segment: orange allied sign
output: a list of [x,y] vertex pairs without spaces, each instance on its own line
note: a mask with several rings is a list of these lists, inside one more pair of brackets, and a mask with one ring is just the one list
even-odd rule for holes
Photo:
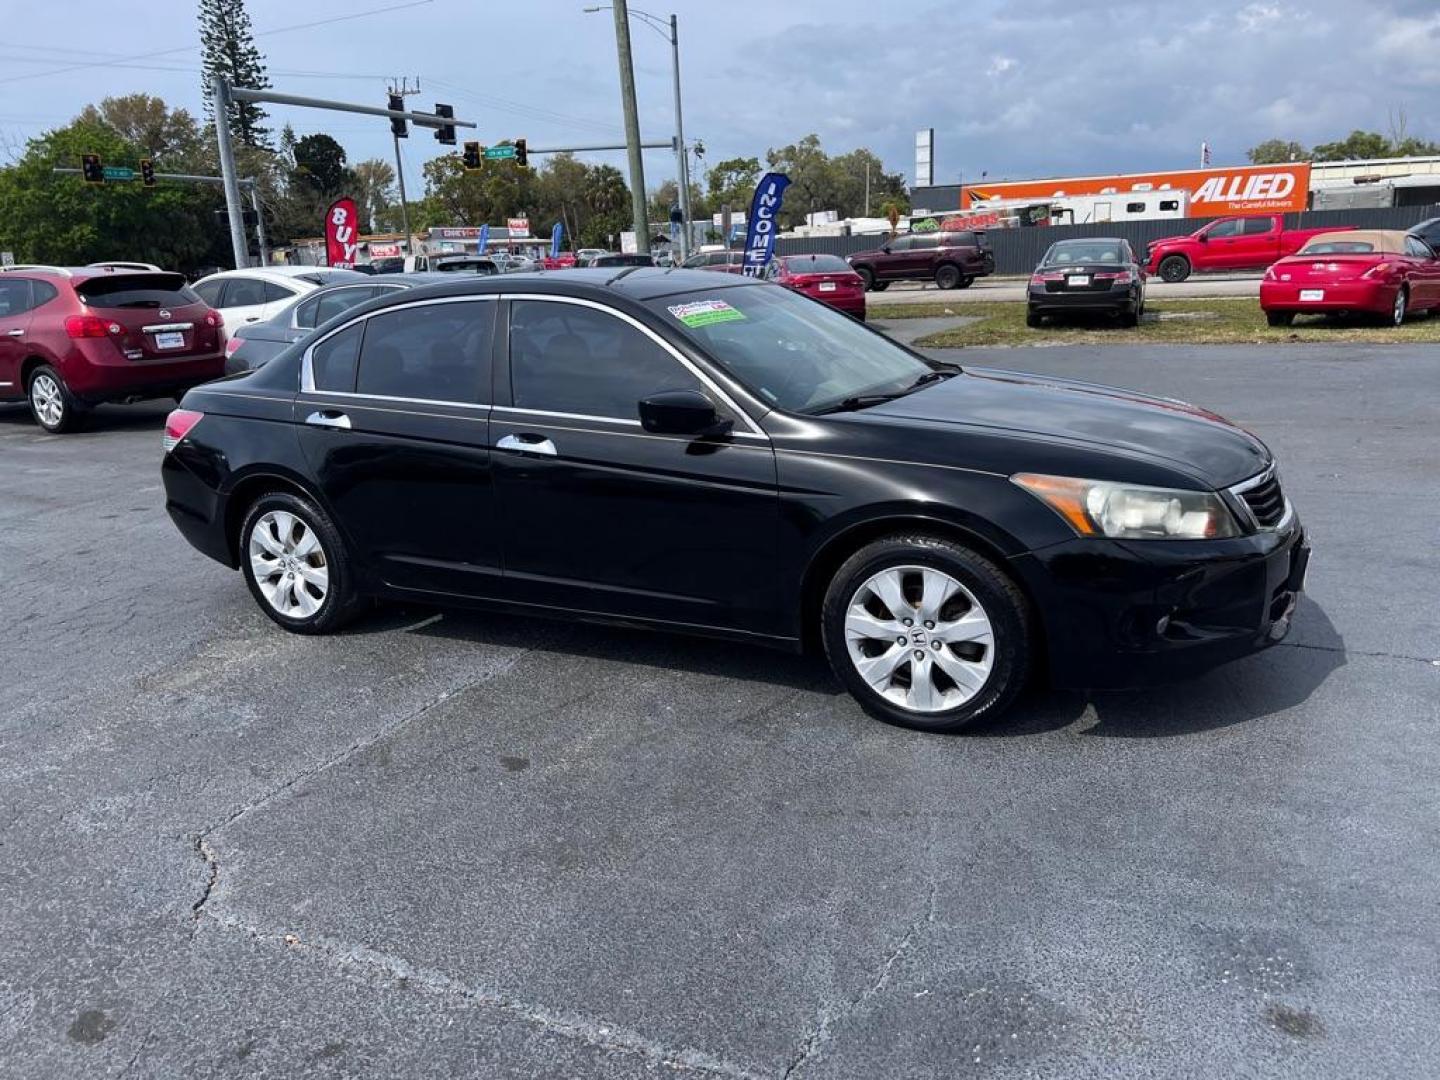
[[1309,162],[1269,165],[1219,167],[1154,173],[1062,178],[967,185],[962,189],[961,209],[980,208],[988,199],[1023,200],[1172,190],[1189,193],[1188,216],[1196,217],[1295,212],[1306,210],[1310,173]]

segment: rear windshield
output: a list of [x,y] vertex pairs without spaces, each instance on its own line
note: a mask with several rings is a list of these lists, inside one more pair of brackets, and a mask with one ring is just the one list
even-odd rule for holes
[[1317,243],[1313,242],[1306,245],[1300,254],[1307,255],[1354,253],[1373,253],[1375,249],[1373,243],[1366,241],[1325,241]]
[[1126,261],[1121,246],[1112,242],[1103,243],[1085,242],[1064,242],[1053,245],[1044,258],[1044,265],[1071,264],[1090,264],[1094,263],[1117,264]]
[[785,256],[783,261],[787,269],[792,273],[802,274],[809,273],[837,273],[850,272],[850,266],[840,256],[829,254],[815,254],[800,256]]
[[108,309],[178,307],[201,303],[201,299],[186,283],[182,275],[166,273],[154,274],[128,273],[94,278],[78,283],[75,289],[84,303],[91,307]]

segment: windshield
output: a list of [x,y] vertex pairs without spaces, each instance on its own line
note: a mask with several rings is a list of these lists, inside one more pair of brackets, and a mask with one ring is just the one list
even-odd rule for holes
[[98,308],[141,308],[182,307],[201,302],[200,297],[187,286],[182,275],[169,273],[153,274],[127,273],[90,279],[77,285],[76,291],[88,306]]
[[1309,243],[1299,254],[1308,255],[1354,253],[1373,253],[1375,249],[1373,243],[1366,241],[1323,241]]
[[1118,264],[1125,261],[1120,246],[1112,242],[1101,243],[1089,242],[1062,242],[1052,246],[1045,257],[1042,265],[1083,264]]
[[824,412],[854,397],[905,392],[921,378],[940,370],[876,332],[832,309],[787,289],[770,286],[744,286],[693,291],[650,300],[649,307],[696,342],[719,364],[763,400],[790,412]]
[[829,254],[814,254],[801,256],[785,256],[782,260],[787,270],[793,274],[826,273],[851,273],[851,267],[840,256]]

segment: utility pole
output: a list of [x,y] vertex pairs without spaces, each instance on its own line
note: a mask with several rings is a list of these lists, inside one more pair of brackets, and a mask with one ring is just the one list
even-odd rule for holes
[[232,145],[228,111],[231,100],[231,89],[227,80],[218,76],[214,79],[213,98],[217,141],[223,187],[225,193],[235,269],[244,269],[248,267],[248,247],[245,236],[238,180]]
[[626,0],[614,0],[613,8],[617,53],[628,155],[637,253],[649,254],[649,227],[647,217],[647,200],[643,169],[643,159],[637,109]]
[[258,184],[252,178],[249,182],[249,190],[252,207],[256,216],[257,242],[260,265],[265,267],[270,265],[267,250],[267,239],[263,219],[263,212],[259,196]]
[[678,162],[678,176],[680,192],[680,206],[684,220],[681,236],[681,258],[688,258],[690,250],[690,231],[691,211],[687,153],[684,139],[681,100],[680,64],[678,45],[678,28],[677,17],[672,12],[669,21],[672,50],[676,136],[676,150]]
[[865,206],[864,217],[870,217],[870,164],[868,158],[866,162],[865,185]]

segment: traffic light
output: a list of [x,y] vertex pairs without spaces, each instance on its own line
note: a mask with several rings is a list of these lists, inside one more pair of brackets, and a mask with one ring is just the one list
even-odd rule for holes
[[83,178],[86,183],[95,184],[101,184],[105,183],[102,159],[99,154],[83,154],[81,157]]
[[481,169],[481,161],[482,149],[479,141],[466,141],[464,145],[464,149],[462,157],[463,166],[466,171],[477,171]]
[[[391,122],[392,133],[399,138],[408,138],[408,125],[404,118],[392,117]],[[390,94],[388,108],[393,111],[405,111],[405,106],[403,94]]]
[[[456,145],[455,129],[453,125],[446,124],[437,128],[434,133],[434,137],[443,145]],[[437,103],[434,108],[434,114],[442,118],[451,119],[454,115],[453,106]]]
[[152,160],[147,158],[140,159],[140,171],[142,182],[145,187],[154,187],[156,184],[156,176]]
[[528,167],[527,162],[527,158],[528,152],[525,138],[520,138],[514,141],[514,160],[519,167]]

